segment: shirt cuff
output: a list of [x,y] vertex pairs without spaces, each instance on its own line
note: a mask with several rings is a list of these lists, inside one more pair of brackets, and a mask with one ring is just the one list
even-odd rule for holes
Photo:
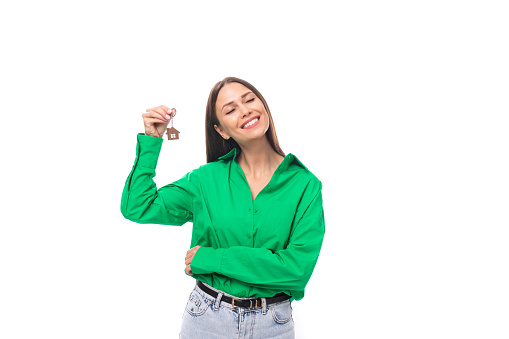
[[162,147],[163,139],[151,136],[148,136],[143,133],[137,133],[137,147],[136,156],[138,159],[137,165],[148,168],[155,169],[157,165],[158,158]]
[[193,273],[200,274],[217,273],[221,274],[221,270],[224,252],[223,248],[219,248],[205,247],[201,246],[197,251],[194,256],[191,262],[190,266]]

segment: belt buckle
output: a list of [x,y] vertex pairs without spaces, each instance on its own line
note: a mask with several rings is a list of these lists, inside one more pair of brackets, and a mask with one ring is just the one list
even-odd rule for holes
[[234,302],[236,298],[232,297],[232,307],[238,307],[240,308],[242,306],[235,306],[234,303]]
[[[234,302],[236,298],[232,298],[232,307],[239,307],[239,308],[243,306],[238,306],[234,305]],[[250,301],[250,305],[249,308],[252,308],[253,307],[252,304],[253,299],[248,300]],[[258,299],[257,297],[255,300],[255,308],[259,306],[257,306]]]

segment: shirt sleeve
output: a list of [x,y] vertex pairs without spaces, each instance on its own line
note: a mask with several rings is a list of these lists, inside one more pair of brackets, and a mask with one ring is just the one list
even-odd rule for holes
[[266,248],[254,248],[242,246],[234,246],[227,248],[200,247],[193,258],[191,265],[192,272],[198,274],[211,273],[215,272],[252,285],[268,288],[291,290],[304,290],[311,276],[319,256],[325,232],[325,224],[321,190],[322,184],[318,179],[313,188],[303,195],[302,201],[306,207],[302,215],[292,231],[289,242],[286,248],[275,252]]
[[137,140],[136,158],[132,169],[125,182],[121,200],[121,213],[127,219],[142,224],[159,224],[179,226],[193,219],[193,202],[198,191],[197,169],[189,172],[179,179],[158,189],[153,179],[156,174],[155,170],[162,145],[163,139],[145,135],[144,133],[138,133]]

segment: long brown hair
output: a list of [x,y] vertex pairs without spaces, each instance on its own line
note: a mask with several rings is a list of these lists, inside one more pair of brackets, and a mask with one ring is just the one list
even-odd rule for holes
[[231,137],[227,140],[226,140],[215,130],[214,125],[220,125],[219,121],[217,117],[215,108],[219,91],[228,83],[236,82],[241,84],[250,89],[262,102],[268,115],[269,121],[269,127],[266,132],[268,140],[273,149],[280,155],[285,157],[285,154],[282,150],[279,144],[270,110],[267,103],[261,93],[252,85],[247,81],[234,77],[226,77],[221,81],[217,82],[212,89],[209,96],[206,109],[205,127],[206,137],[206,149],[207,163],[217,161],[219,157],[226,154],[234,148],[236,148],[237,155],[241,153],[241,149],[237,142]]

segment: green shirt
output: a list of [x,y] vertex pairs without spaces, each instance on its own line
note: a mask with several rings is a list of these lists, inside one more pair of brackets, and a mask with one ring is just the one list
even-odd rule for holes
[[189,221],[193,223],[192,236],[190,248],[201,245],[190,264],[193,275],[185,274],[236,297],[270,297],[280,292],[290,295],[291,301],[303,299],[305,289],[318,259],[325,231],[324,213],[322,201],[322,183],[295,155],[288,153],[275,171],[269,183],[259,192],[254,201],[244,173],[237,160],[237,152],[235,148],[215,161],[201,166],[189,172],[179,179],[158,189],[153,179],[163,139],[138,133],[136,155],[133,167],[125,183],[121,200],[121,213],[126,219],[142,224],[158,224],[180,226]]

